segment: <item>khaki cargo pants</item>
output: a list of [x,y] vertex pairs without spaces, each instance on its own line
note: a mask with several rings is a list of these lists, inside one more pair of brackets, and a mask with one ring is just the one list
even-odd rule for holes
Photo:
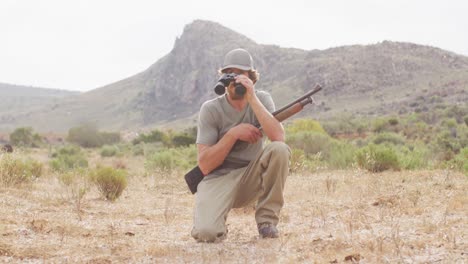
[[191,234],[197,241],[212,242],[226,237],[227,231],[225,223],[229,212],[232,208],[238,208],[247,206],[257,200],[255,217],[257,224],[267,222],[277,225],[280,211],[283,205],[283,192],[285,183],[289,168],[290,149],[284,142],[272,142],[266,146],[248,166],[234,170],[223,176],[206,177],[198,186],[198,191],[195,196],[194,225]]

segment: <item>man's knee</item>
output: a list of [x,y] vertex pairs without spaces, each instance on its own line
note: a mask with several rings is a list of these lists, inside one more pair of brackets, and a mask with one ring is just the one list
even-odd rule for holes
[[210,243],[219,241],[225,238],[226,236],[226,232],[220,232],[220,231],[213,228],[208,227],[204,227],[202,228],[194,228],[191,233],[192,237],[199,242],[206,242]]
[[289,160],[290,156],[290,150],[289,146],[285,143],[280,141],[274,141],[267,145],[267,148],[271,151],[274,156],[279,158],[280,159]]

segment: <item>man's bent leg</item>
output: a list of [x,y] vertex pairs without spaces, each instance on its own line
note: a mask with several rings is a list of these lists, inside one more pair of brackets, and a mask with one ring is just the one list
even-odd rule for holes
[[240,184],[239,190],[236,196],[234,207],[241,207],[246,205],[258,197],[255,216],[257,224],[265,223],[269,223],[276,227],[279,220],[279,213],[284,203],[283,194],[286,178],[289,172],[289,167],[290,149],[284,142],[273,142],[268,144],[259,156],[249,166],[242,177]]
[[224,239],[227,234],[227,229],[225,225],[228,213],[232,207],[236,187],[240,178],[239,176],[245,168],[232,171],[226,175],[220,176],[213,178],[207,178],[199,183],[195,197],[194,224],[191,234],[198,242],[213,242]]

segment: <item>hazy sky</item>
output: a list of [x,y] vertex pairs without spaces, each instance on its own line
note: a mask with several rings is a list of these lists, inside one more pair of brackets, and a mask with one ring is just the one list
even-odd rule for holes
[[184,26],[196,19],[212,20],[245,35],[260,44],[274,44],[284,47],[293,47],[309,50],[356,44],[373,44],[384,40],[401,41],[434,46],[468,56],[468,1],[464,0],[328,0],[246,1],[242,0],[230,1],[201,0],[195,1],[166,0],[162,1],[149,0],[0,0],[0,82],[63,89],[86,91],[120,80],[144,70],[170,51],[177,36],[181,36]]

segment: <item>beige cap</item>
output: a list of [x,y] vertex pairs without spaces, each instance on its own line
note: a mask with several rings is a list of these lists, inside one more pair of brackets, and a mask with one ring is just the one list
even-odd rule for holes
[[229,51],[225,56],[223,66],[221,70],[224,70],[228,68],[236,68],[242,70],[248,71],[249,70],[253,70],[253,60],[249,52],[244,49],[239,48]]

